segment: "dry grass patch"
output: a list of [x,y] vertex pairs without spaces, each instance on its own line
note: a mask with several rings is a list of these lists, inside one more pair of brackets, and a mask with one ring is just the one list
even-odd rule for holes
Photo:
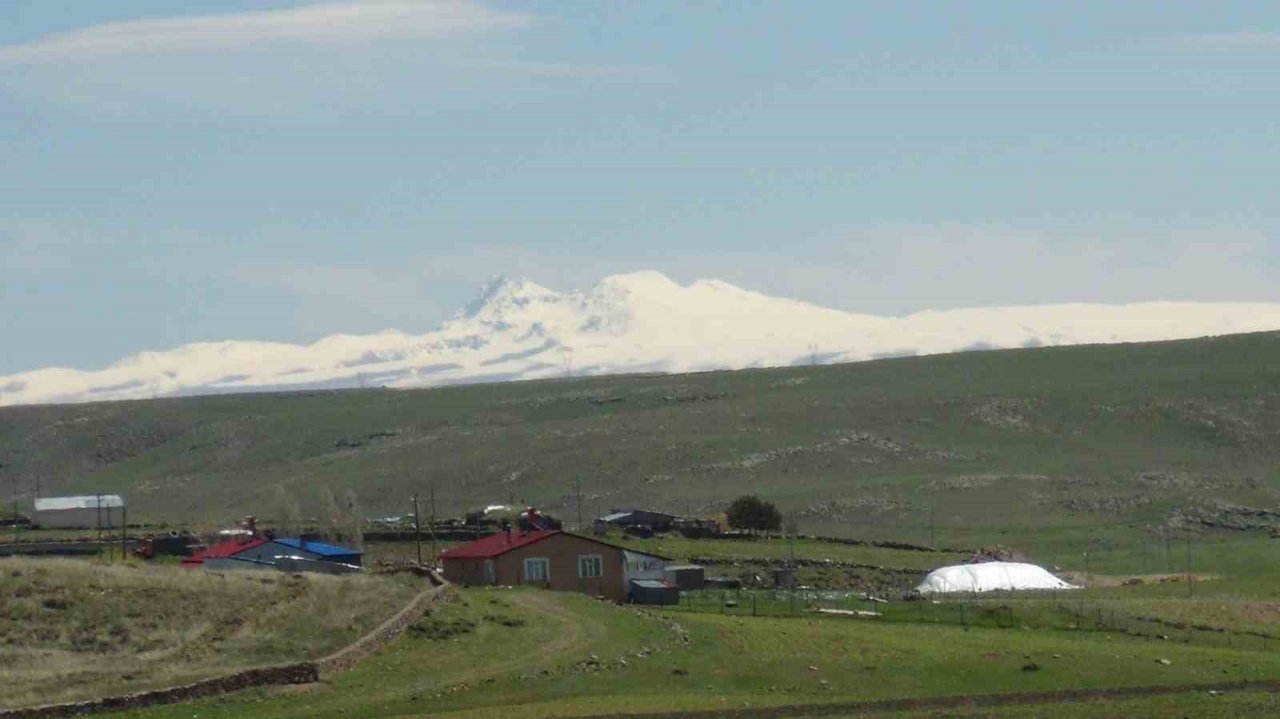
[[421,589],[408,580],[363,576],[290,575],[264,572],[213,573],[167,565],[114,564],[86,560],[13,558],[0,560],[0,707],[22,706],[116,694],[198,679],[230,670],[314,658],[344,646],[391,615]]

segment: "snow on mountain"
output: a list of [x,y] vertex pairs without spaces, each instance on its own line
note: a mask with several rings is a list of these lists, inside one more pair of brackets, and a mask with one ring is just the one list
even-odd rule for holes
[[101,370],[45,369],[0,377],[0,405],[73,402],[251,391],[370,386],[407,387],[627,372],[672,372],[864,360],[881,357],[983,349],[1158,340],[1280,329],[1280,304],[1151,302],[1126,305],[1080,304],[928,311],[897,318],[848,313],[752,292],[721,281],[700,279],[684,287],[656,271],[609,276],[587,291],[560,293],[530,282],[499,278],[485,286],[477,299],[435,331],[417,336],[391,330],[371,335],[334,335],[309,345],[236,341],[196,343],[161,352],[143,352]]

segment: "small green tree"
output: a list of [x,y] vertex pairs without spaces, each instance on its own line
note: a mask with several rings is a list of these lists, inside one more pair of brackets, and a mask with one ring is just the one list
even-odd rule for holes
[[733,500],[726,512],[726,520],[731,528],[763,532],[777,531],[782,525],[782,515],[773,503],[762,500],[754,495],[745,495]]
[[363,551],[363,527],[364,521],[357,495],[354,489],[349,489],[345,497],[346,502],[344,521],[346,533],[346,539],[349,545]]
[[324,538],[330,542],[339,543],[343,541],[344,527],[344,513],[335,493],[332,488],[326,487],[321,489],[321,500],[325,525]]
[[276,497],[277,529],[281,536],[294,537],[301,537],[304,530],[304,523],[297,499],[289,492],[283,484],[277,484],[275,488]]

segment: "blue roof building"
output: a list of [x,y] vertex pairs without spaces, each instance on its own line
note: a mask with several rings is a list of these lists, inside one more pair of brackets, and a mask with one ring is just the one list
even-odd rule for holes
[[362,551],[318,541],[287,537],[277,537],[238,555],[239,558],[269,562],[273,562],[276,556],[291,556],[318,561],[331,562],[358,566],[362,566]]

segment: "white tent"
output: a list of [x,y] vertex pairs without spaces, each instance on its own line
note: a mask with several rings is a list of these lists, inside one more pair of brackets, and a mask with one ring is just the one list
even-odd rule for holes
[[977,564],[959,565],[943,567],[930,572],[915,589],[922,594],[943,593],[979,592],[1002,590],[1052,590],[1077,588],[1052,575],[1043,568],[1032,564],[1008,562],[986,562]]

